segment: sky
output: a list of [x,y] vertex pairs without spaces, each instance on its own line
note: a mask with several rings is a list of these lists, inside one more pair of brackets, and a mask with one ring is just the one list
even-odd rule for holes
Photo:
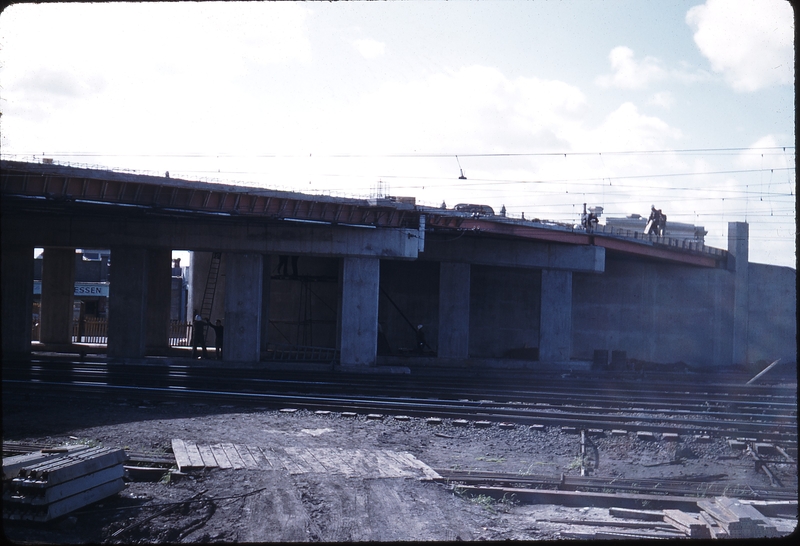
[[323,2],[205,2],[14,4],[0,13],[0,152],[5,159],[37,161],[46,156],[60,163],[159,173],[181,178],[353,197],[414,196],[421,205],[480,203],[512,216],[578,224],[584,203],[605,208],[601,219],[648,213],[653,204],[673,221],[704,226],[708,245],[727,249],[727,222],[744,221],[750,223],[750,261],[796,267],[794,13],[786,0],[666,0],[595,0],[455,1]]

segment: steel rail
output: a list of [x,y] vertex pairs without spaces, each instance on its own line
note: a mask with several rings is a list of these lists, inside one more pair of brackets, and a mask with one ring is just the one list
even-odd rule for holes
[[18,392],[24,389],[39,390],[34,387],[74,394],[125,394],[169,399],[192,398],[274,406],[291,406],[313,410],[379,412],[401,414],[424,418],[436,416],[444,418],[481,420],[529,425],[536,424],[610,430],[626,427],[637,431],[664,432],[694,435],[710,434],[728,437],[755,436],[762,440],[791,440],[797,437],[797,425],[697,419],[693,420],[683,419],[627,417],[620,419],[573,413],[517,411],[515,409],[462,407],[437,400],[429,401],[414,399],[382,400],[327,396],[250,393],[156,387],[134,387],[89,383],[80,385],[52,382],[33,382],[10,380],[3,380],[4,387],[14,387]]
[[753,487],[749,485],[721,482],[712,476],[691,481],[685,479],[657,478],[632,478],[624,479],[613,477],[558,476],[514,474],[477,471],[465,471],[434,468],[441,477],[437,482],[451,484],[483,485],[501,487],[543,488],[578,491],[606,491],[710,497],[725,496],[758,500],[796,500],[798,492],[796,488],[773,488]]
[[[609,407],[613,407],[613,411],[620,412],[626,411],[635,412],[637,418],[644,418],[648,415],[659,417],[665,413],[670,413],[674,414],[715,416],[721,418],[732,416],[737,419],[760,419],[758,420],[785,418],[793,418],[796,411],[796,405],[789,405],[790,413],[745,413],[741,411],[733,412],[730,407],[723,408],[711,406],[707,400],[702,406],[689,406],[678,404],[672,404],[667,401],[653,404],[657,409],[647,409],[637,402],[632,402],[626,398],[617,398],[601,404],[594,395],[589,399],[584,399],[576,402],[575,397],[563,399],[574,403],[564,403],[556,405],[542,403],[541,398],[531,393],[527,393],[529,405],[516,408],[521,411],[537,409],[560,410],[580,410],[586,413],[596,413],[607,412]],[[490,404],[501,404],[509,402],[509,398],[503,393],[493,400],[475,401],[459,399],[459,404],[482,408]],[[163,370],[159,377],[148,376],[143,380],[128,373],[124,374],[130,379],[134,378],[134,383],[158,383],[164,381]],[[173,374],[167,376],[167,380],[180,384],[174,386],[179,386],[187,388],[198,388],[204,385],[193,385],[185,377],[178,381],[179,375]],[[247,389],[242,389],[242,383],[231,383],[230,388],[253,392],[252,385],[263,380],[249,379]],[[365,394],[357,389],[353,389],[353,385],[347,385],[351,396],[356,393]],[[63,375],[69,372],[62,369],[61,373],[63,380],[77,381],[75,377],[68,378]],[[341,383],[328,385],[335,388],[336,394],[341,393]],[[218,388],[222,386],[220,382],[222,378],[215,378],[214,384]],[[380,396],[371,391],[370,396],[375,400]],[[74,368],[69,373],[75,374],[79,371]],[[437,390],[435,393],[441,396],[442,393]],[[420,393],[416,393],[415,398],[419,398]],[[107,373],[104,378],[108,383]],[[125,378],[117,377],[117,381]],[[322,394],[319,390],[314,394]],[[210,381],[210,377],[203,380]],[[396,399],[395,395],[389,399]]]
[[[692,411],[698,410],[698,403],[707,411],[719,407],[745,407],[757,410],[760,406],[769,409],[784,408],[790,411],[796,411],[796,393],[788,391],[786,396],[773,395],[769,401],[748,399],[711,398],[700,393],[682,393],[658,391],[639,392],[617,388],[618,394],[597,393],[598,387],[584,391],[591,395],[588,399],[581,399],[582,403],[594,404],[602,407],[604,403],[636,405],[637,409],[644,410],[651,408],[662,410],[666,403],[670,410],[686,409]],[[413,382],[384,379],[380,382],[360,379],[355,383],[348,378],[347,387],[352,392],[364,391],[373,394],[381,390],[395,395],[405,389],[417,393],[426,391],[441,396],[450,392],[459,397],[472,396],[489,397],[506,402],[518,401],[523,402],[567,401],[575,403],[582,391],[570,387],[569,392],[559,393],[553,390],[565,390],[561,385],[551,385],[544,389],[542,385],[537,385],[537,389],[519,390],[516,384],[515,389],[491,390],[487,385],[481,389],[470,390],[450,385],[420,385]],[[175,379],[182,378],[183,385],[200,384],[204,381],[230,383],[233,387],[236,381],[246,381],[249,386],[256,384],[271,388],[280,387],[284,390],[292,385],[304,391],[314,388],[318,393],[328,389],[339,392],[343,383],[341,375],[327,381],[290,380],[249,376],[233,377],[227,371],[223,376],[218,369],[212,374],[198,373],[199,369],[188,370],[170,366],[168,375]],[[131,374],[146,374],[163,375],[163,371],[158,372],[159,368],[149,367],[134,368],[125,366]],[[59,373],[67,373],[92,375],[94,369],[83,364]],[[96,365],[98,377],[107,376],[108,370],[101,365]],[[50,369],[49,373],[58,374],[58,370]],[[653,401],[657,397],[662,400]]]

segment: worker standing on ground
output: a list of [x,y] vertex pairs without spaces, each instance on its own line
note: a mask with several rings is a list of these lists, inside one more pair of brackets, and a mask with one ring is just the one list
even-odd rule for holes
[[423,324],[418,324],[416,331],[416,337],[417,351],[419,355],[423,354],[425,346],[427,345],[425,338],[425,335],[423,331]]
[[215,335],[215,352],[217,361],[222,359],[222,354],[224,334],[224,328],[220,319],[217,319],[213,325],[210,321],[205,321],[210,327],[214,329]]
[[202,348],[202,355],[204,359],[208,357],[205,336],[205,322],[197,310],[195,308],[194,313],[193,326],[192,359],[196,358],[197,348],[199,344]]

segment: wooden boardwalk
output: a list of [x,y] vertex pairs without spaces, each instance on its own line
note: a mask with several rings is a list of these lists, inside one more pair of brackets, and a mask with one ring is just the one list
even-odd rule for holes
[[332,448],[261,447],[229,443],[199,444],[178,439],[172,439],[172,448],[180,471],[209,468],[284,471],[290,474],[319,473],[341,474],[347,477],[376,478],[412,478],[437,479],[442,478],[435,471],[409,453],[386,450],[371,450]]

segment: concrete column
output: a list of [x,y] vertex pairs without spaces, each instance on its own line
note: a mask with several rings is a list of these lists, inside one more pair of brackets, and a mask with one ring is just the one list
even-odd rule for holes
[[146,319],[148,282],[148,250],[140,247],[111,247],[111,257],[109,298],[108,347],[108,357],[116,359],[127,358],[143,358],[146,353]]
[[340,364],[345,365],[371,366],[375,365],[377,353],[378,313],[380,269],[380,260],[376,258],[347,258],[342,259],[342,283],[340,327]]
[[269,340],[270,295],[271,285],[271,274],[270,270],[271,260],[271,255],[263,255],[262,291],[261,310],[261,337],[260,350],[262,353],[267,351]]
[[744,222],[728,222],[728,243],[729,261],[728,268],[734,273],[733,331],[732,348],[733,346],[732,364],[736,365],[748,363],[748,346],[747,342],[748,328],[749,300],[748,294],[749,230],[748,224]]
[[438,357],[451,358],[468,358],[469,354],[470,293],[470,264],[466,263],[442,262],[440,266],[439,299]]
[[227,253],[223,256],[227,269],[227,286],[224,299],[225,315],[224,323],[225,329],[225,337],[223,347],[223,359],[228,361],[249,362],[258,362],[260,358],[262,326],[261,322],[263,275],[263,255],[254,253],[242,254]]
[[169,332],[171,295],[171,249],[149,249],[147,259],[147,302],[146,325],[146,345],[148,354],[166,355],[169,347]]
[[29,359],[31,350],[31,336],[33,292],[33,247],[25,246],[7,246],[3,245],[0,263],[0,277],[2,312],[2,353],[4,361],[14,358]]
[[201,310],[205,288],[212,257],[212,252],[199,252],[195,251],[191,253],[190,263],[189,296],[190,307],[187,311],[188,314],[192,314],[194,309]]
[[72,344],[72,333],[75,269],[75,248],[45,248],[43,253],[42,276],[41,305],[41,329],[40,340],[44,343],[67,345]]
[[571,354],[572,320],[572,272],[568,271],[546,270],[542,271],[539,354],[540,362],[560,362],[569,361]]

